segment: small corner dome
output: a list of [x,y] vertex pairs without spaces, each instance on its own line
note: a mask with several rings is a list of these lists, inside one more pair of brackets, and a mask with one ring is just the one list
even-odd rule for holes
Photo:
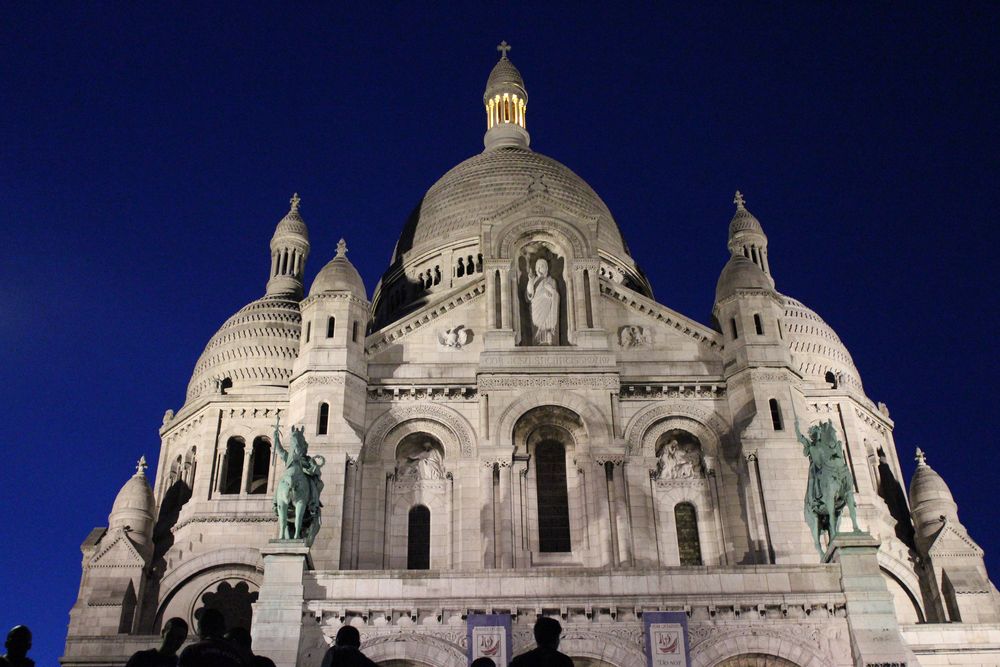
[[155,512],[155,501],[152,490],[145,475],[146,464],[144,456],[140,461],[135,474],[123,485],[114,502],[109,518],[109,528],[113,529],[128,526],[140,537],[148,537]]
[[918,456],[918,463],[909,487],[909,492],[911,505],[915,511],[922,509],[926,506],[938,506],[940,514],[945,514],[947,510],[957,511],[957,506],[949,488],[941,476],[925,463],[922,451]]
[[729,225],[729,237],[731,238],[741,232],[753,232],[763,235],[764,233],[761,224],[755,216],[743,206],[739,206],[732,219]]
[[723,269],[717,282],[715,302],[717,303],[734,294],[737,289],[758,289],[773,290],[773,285],[765,273],[751,260],[741,255],[733,255]]
[[274,238],[279,238],[287,236],[301,236],[304,240],[308,241],[308,230],[299,210],[301,200],[296,193],[292,196],[290,209],[277,225],[274,234]]
[[309,291],[309,296],[325,292],[346,291],[359,298],[367,299],[366,290],[362,277],[346,256],[346,244],[342,238],[337,247],[337,255],[322,268],[313,282]]
[[496,94],[511,93],[517,94],[523,99],[528,99],[523,79],[519,71],[505,55],[496,63],[488,78],[484,95],[484,102]]

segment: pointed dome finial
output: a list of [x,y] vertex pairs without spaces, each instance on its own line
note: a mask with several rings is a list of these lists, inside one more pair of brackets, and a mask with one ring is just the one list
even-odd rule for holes
[[497,51],[501,52],[501,60],[507,59],[507,53],[513,48],[503,39],[497,47]]
[[299,196],[296,191],[290,200],[291,212],[298,212],[301,200]]
[[345,257],[347,250],[347,245],[344,239],[345,238],[341,238],[338,243],[336,247],[336,257]]
[[145,477],[145,472],[148,467],[146,460],[143,454],[137,462],[136,471],[136,475]]
[[741,191],[737,190],[734,197],[733,203],[737,205],[737,210],[746,210],[745,205],[745,200],[744,196]]
[[918,467],[921,466],[926,466],[926,456],[921,448],[917,447],[915,454],[915,459],[917,462]]

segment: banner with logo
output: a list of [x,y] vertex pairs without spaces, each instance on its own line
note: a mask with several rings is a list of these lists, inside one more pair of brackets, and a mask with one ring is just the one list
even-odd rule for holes
[[507,667],[512,657],[512,628],[510,614],[470,614],[467,618],[467,637],[469,662],[481,657],[491,658],[498,667]]
[[645,630],[645,648],[647,659],[647,667],[690,667],[690,663],[686,612],[644,612],[642,616]]

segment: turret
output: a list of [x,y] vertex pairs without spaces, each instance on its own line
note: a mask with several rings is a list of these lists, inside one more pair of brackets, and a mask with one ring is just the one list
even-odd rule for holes
[[741,255],[750,260],[764,272],[773,287],[774,282],[771,276],[767,255],[767,238],[760,223],[754,215],[747,210],[744,197],[741,192],[737,190],[733,203],[738,206],[729,226],[728,248],[733,256]]
[[915,542],[922,560],[921,583],[927,604],[928,620],[941,622],[990,623],[1000,622],[1000,595],[989,579],[984,562],[984,553],[959,520],[956,502],[943,478],[927,464],[924,452],[918,448],[916,452],[917,467],[910,485],[911,514],[915,529]]
[[307,227],[300,214],[299,209],[301,200],[296,192],[290,200],[290,210],[278,224],[270,243],[271,255],[271,266],[270,277],[267,284],[267,295],[286,294],[300,300],[303,293],[303,275],[310,248]]
[[148,467],[144,456],[138,460],[135,474],[123,485],[113,504],[112,510],[108,518],[108,531],[124,530],[132,542],[142,551],[146,550],[151,544],[152,531],[155,512],[155,502],[152,490],[144,473]]
[[487,121],[487,131],[484,138],[486,151],[506,146],[515,146],[527,148],[530,143],[530,137],[526,129],[525,115],[528,98],[524,83],[520,73],[506,55],[511,48],[504,40],[497,48],[502,55],[488,77],[483,99]]

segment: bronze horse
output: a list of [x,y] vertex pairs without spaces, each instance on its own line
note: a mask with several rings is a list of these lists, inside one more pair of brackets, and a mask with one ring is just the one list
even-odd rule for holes
[[854,495],[853,478],[844,456],[842,443],[838,439],[833,423],[829,420],[810,427],[808,439],[800,432],[797,418],[795,424],[797,438],[803,445],[803,454],[810,459],[809,475],[804,504],[805,519],[810,528],[816,548],[822,558],[825,554],[820,537],[824,531],[828,535],[828,546],[839,533],[838,526],[840,515],[846,505],[855,531],[859,532]]
[[[274,435],[275,448],[285,465],[285,470],[277,485],[274,501],[274,506],[280,526],[279,539],[305,539],[307,543],[311,544],[320,527],[320,493],[323,487],[323,483],[320,478],[320,470],[325,461],[321,456],[308,456],[308,445],[304,437],[303,429],[292,427],[291,436],[292,443],[290,453],[281,446],[279,429],[276,424]],[[290,530],[290,522],[295,530]]]

